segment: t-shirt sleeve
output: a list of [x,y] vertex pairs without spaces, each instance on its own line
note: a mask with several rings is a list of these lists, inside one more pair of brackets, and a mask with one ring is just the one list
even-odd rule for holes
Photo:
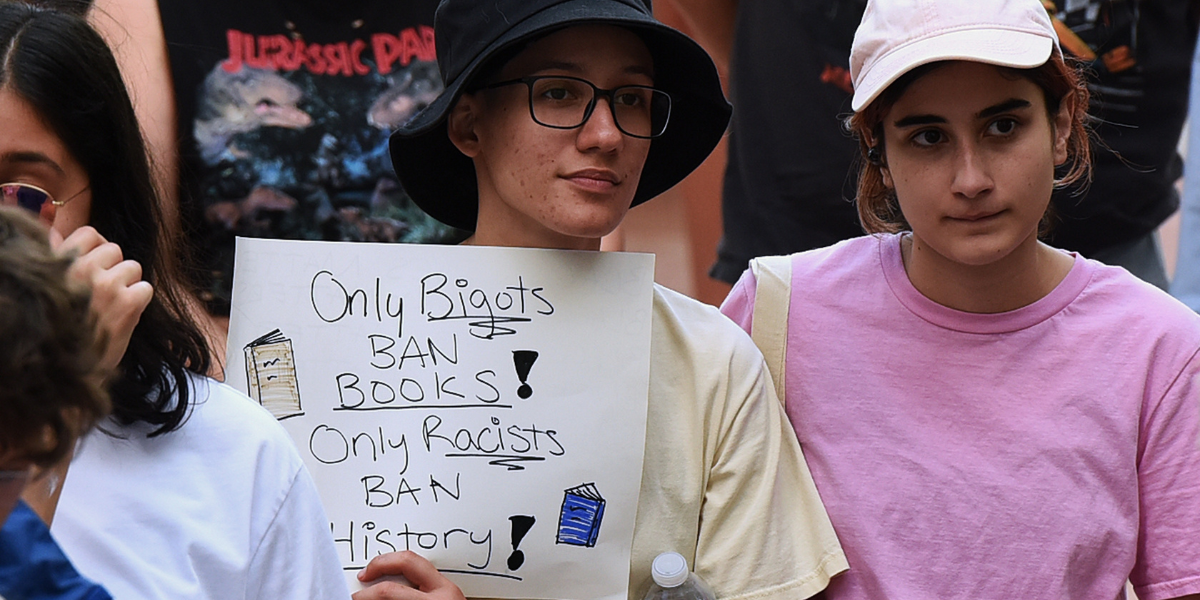
[[285,496],[253,555],[248,569],[247,598],[290,600],[327,599],[348,599],[350,595],[329,527],[329,521],[322,506],[314,483],[307,470],[301,465],[297,471]]
[[703,506],[696,555],[696,571],[712,585],[722,600],[734,599],[777,600],[807,598],[825,589],[831,578],[849,567],[816,489],[796,437],[776,396],[764,363],[749,340],[741,338],[729,366],[731,373],[727,390],[730,397],[721,423]]
[[1182,371],[1159,401],[1146,407],[1141,424],[1138,470],[1140,514],[1137,561],[1131,579],[1138,597],[1144,600],[1160,600],[1200,593],[1200,511],[1200,357],[1193,355]]
[[747,333],[751,333],[753,315],[754,301],[756,290],[756,281],[752,272],[747,268],[720,306],[720,311],[732,320]]

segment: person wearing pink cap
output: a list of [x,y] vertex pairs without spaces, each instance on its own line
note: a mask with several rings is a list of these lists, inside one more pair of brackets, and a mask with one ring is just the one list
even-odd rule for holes
[[754,261],[721,309],[748,330],[763,351],[826,507],[846,551],[851,570],[832,581],[825,593],[829,599],[1025,598],[1124,599],[1127,580],[1142,600],[1200,597],[1200,318],[1167,295],[1121,270],[1046,245],[1038,240],[1054,189],[1088,182],[1087,88],[1059,49],[1054,24],[1039,0],[871,0],[856,34],[851,57],[854,115],[848,120],[864,155],[856,202],[867,235],[818,250]]

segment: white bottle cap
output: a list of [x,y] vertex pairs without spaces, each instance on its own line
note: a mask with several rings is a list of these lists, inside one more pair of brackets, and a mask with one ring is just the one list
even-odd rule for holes
[[652,563],[652,577],[655,583],[664,588],[672,588],[680,586],[688,579],[689,571],[686,559],[681,555],[675,552],[665,552],[657,556]]

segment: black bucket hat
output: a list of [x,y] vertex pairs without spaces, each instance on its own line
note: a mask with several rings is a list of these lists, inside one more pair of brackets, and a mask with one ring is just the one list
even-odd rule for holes
[[475,230],[478,207],[478,192],[473,163],[450,142],[446,129],[446,117],[464,89],[490,60],[537,38],[566,27],[587,24],[609,24],[624,27],[639,35],[648,47],[655,65],[655,87],[665,91],[673,98],[669,124],[663,135],[653,139],[633,202],[635,206],[666,191],[694,170],[714,149],[726,129],[732,109],[723,94],[716,68],[707,53],[686,35],[653,19],[649,0],[441,0],[434,19],[437,58],[445,89],[439,97],[390,136],[389,147],[394,169],[405,190],[417,205],[439,221],[466,230]]

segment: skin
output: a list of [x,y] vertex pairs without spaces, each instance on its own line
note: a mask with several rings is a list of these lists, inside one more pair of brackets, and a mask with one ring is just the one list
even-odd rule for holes
[[885,165],[882,169],[885,184],[894,190],[901,208],[913,231],[902,243],[905,267],[910,280],[921,293],[942,305],[972,313],[999,313],[1029,305],[1048,294],[1068,274],[1074,259],[1037,241],[1038,224],[1048,206],[1053,186],[1054,166],[1065,162],[1073,106],[1066,102],[1051,120],[1040,88],[1028,80],[979,62],[953,62],[922,77],[909,87],[884,118]]
[[22,491],[28,482],[32,467],[29,461],[14,455],[7,455],[0,456],[0,471],[15,473],[24,472],[24,476],[14,478],[8,477],[0,478],[0,523],[6,520],[20,498]]
[[60,254],[71,253],[78,257],[68,273],[71,277],[89,284],[92,290],[92,308],[107,339],[103,364],[106,368],[115,369],[126,349],[134,327],[153,295],[151,284],[141,280],[142,268],[136,261],[124,260],[120,247],[110,242],[88,225],[92,201],[88,175],[28,102],[10,90],[0,88],[0,181],[29,183],[47,190],[55,198],[71,199],[57,210],[52,225],[51,240]]
[[[30,104],[11,90],[0,88],[0,182],[24,182],[46,189],[55,198],[71,199],[63,206],[58,208],[52,222],[50,238],[56,252],[77,257],[68,272],[69,277],[89,285],[92,291],[91,310],[106,341],[103,363],[105,370],[114,372],[126,350],[135,325],[153,296],[152,285],[142,280],[142,268],[136,261],[125,260],[119,246],[108,241],[88,224],[92,201],[88,175]],[[24,490],[23,497],[46,522],[50,524],[70,459],[69,455],[62,462],[49,468]]]
[[[616,127],[607,99],[601,99],[590,117],[580,128],[564,130],[542,127],[529,117],[528,88],[518,84],[462,96],[448,117],[449,137],[459,150],[473,159],[479,186],[479,224],[468,244],[587,250],[599,250],[601,237],[613,231],[629,211],[652,140],[628,137]],[[651,54],[637,36],[627,30],[608,26],[577,26],[538,39],[502,69],[498,81],[533,75],[567,75],[586,79],[604,90],[623,85],[653,85]]]
[[[600,100],[583,127],[567,130],[547,128],[534,122],[529,115],[527,86],[513,85],[462,96],[448,117],[448,135],[457,148],[474,161],[479,190],[478,228],[467,244],[558,249],[600,250],[601,237],[614,230],[628,212],[652,141],[626,136],[616,127],[607,100]],[[497,82],[532,75],[567,75],[586,79],[604,90],[624,85],[653,85],[651,55],[638,36],[618,27],[589,25],[568,28],[535,41],[501,70]],[[463,592],[423,557],[406,551],[384,554],[373,559],[357,577],[369,587],[352,595],[355,600],[463,600]]]

